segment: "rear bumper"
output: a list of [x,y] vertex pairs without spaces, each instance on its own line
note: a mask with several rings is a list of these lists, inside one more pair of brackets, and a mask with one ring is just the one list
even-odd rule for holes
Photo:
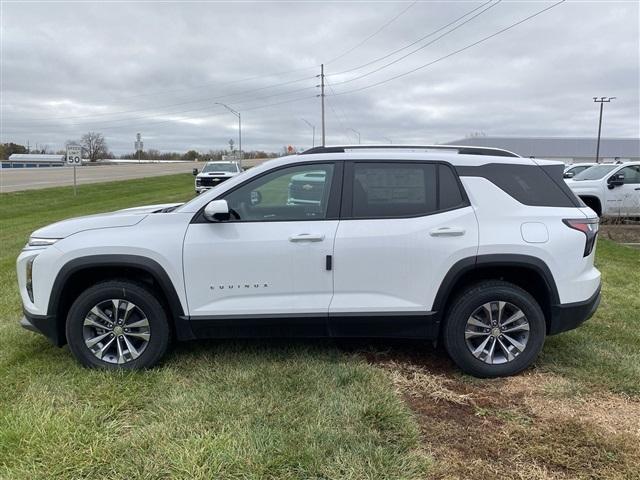
[[27,330],[44,335],[47,339],[57,346],[60,347],[66,344],[66,338],[64,332],[57,323],[55,316],[46,315],[46,316],[33,315],[23,310],[24,315],[20,322],[20,325]]
[[599,285],[595,293],[588,299],[584,301],[567,304],[554,305],[551,309],[551,316],[549,324],[548,334],[552,335],[577,328],[594,314],[599,305],[601,297],[601,286]]

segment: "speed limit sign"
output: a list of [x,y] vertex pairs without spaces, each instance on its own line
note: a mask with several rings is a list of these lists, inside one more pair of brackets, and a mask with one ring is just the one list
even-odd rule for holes
[[81,165],[82,161],[82,147],[78,145],[67,145],[67,164],[77,166]]

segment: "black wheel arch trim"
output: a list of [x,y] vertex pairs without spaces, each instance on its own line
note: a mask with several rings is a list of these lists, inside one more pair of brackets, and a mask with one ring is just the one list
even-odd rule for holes
[[[47,318],[56,318],[62,293],[65,285],[72,275],[81,271],[99,267],[122,268],[134,268],[142,270],[152,276],[164,294],[170,310],[169,314],[174,323],[178,339],[183,340],[194,338],[189,325],[177,292],[166,270],[155,260],[143,256],[124,254],[102,254],[81,257],[69,261],[59,271],[54,281],[50,294],[47,312]],[[56,319],[59,321],[64,319]]]
[[453,265],[445,276],[437,293],[431,310],[439,312],[440,320],[444,314],[444,309],[448,301],[454,293],[453,289],[457,282],[466,274],[472,271],[480,268],[495,267],[520,267],[530,269],[539,275],[544,280],[548,292],[551,306],[560,304],[559,296],[556,284],[550,269],[544,261],[536,257],[519,254],[486,254],[472,257],[468,257],[460,260]]

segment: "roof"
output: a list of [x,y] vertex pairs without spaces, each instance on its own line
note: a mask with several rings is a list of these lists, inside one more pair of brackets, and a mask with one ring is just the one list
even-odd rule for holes
[[50,154],[11,154],[8,160],[14,162],[64,162],[66,155]]
[[[543,158],[547,157],[564,158],[595,158],[597,139],[584,137],[487,137],[466,138],[445,143],[445,145],[470,145],[505,149],[516,153],[524,157],[530,157]],[[600,157],[616,158],[640,158],[640,138],[602,138],[600,146]]]

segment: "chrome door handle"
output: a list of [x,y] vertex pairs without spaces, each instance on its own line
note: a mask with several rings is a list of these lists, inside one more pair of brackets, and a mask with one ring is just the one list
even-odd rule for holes
[[324,240],[325,236],[324,234],[315,234],[304,233],[300,234],[294,235],[288,238],[290,242],[319,242]]
[[430,230],[429,234],[434,237],[444,237],[461,236],[465,234],[465,229],[458,227],[441,227]]

